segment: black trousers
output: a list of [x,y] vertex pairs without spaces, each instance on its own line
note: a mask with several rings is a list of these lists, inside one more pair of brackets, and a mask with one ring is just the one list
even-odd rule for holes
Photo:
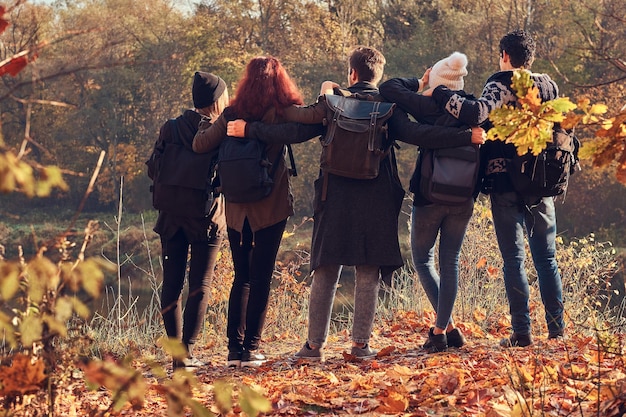
[[272,277],[274,270],[276,257],[286,224],[286,220],[253,233],[246,219],[242,233],[230,228],[227,229],[233,261],[235,275],[229,298],[227,332],[229,351],[256,350],[259,345],[266,315]]
[[[163,282],[161,296],[161,312],[167,336],[180,340],[189,347],[195,343],[204,321],[210,294],[210,287],[217,258],[223,237],[212,233],[205,240],[189,242],[183,230],[179,230],[169,241],[161,239],[163,266]],[[188,259],[189,263],[188,279],[189,290],[184,309],[184,318],[182,311],[182,292],[186,276]]]

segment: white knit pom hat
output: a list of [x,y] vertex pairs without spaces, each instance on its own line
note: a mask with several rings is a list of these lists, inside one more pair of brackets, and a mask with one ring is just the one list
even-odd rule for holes
[[462,90],[464,87],[464,82],[463,77],[468,74],[466,66],[468,62],[466,54],[455,52],[448,57],[441,60],[434,64],[429,75],[429,80],[428,84],[432,89],[440,85],[444,85],[452,90]]

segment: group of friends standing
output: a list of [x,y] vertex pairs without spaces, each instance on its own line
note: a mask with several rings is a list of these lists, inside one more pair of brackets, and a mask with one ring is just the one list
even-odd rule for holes
[[[562,285],[555,256],[556,222],[553,197],[524,198],[514,191],[506,172],[507,162],[516,151],[513,145],[498,141],[485,141],[490,110],[517,103],[511,84],[514,69],[530,69],[535,55],[535,42],[528,33],[518,29],[505,35],[500,42],[500,69],[487,80],[480,98],[463,92],[467,58],[458,51],[431,66],[421,78],[393,78],[380,85],[386,60],[376,48],[359,46],[352,51],[348,61],[348,92],[375,96],[398,105],[388,123],[387,157],[382,158],[378,176],[373,179],[355,179],[321,172],[315,184],[311,261],[312,279],[308,313],[308,338],[293,358],[305,361],[322,361],[330,324],[334,297],[343,266],[355,266],[354,310],[351,354],[360,359],[374,358],[378,352],[369,345],[375,316],[380,283],[403,265],[398,236],[398,218],[405,192],[399,179],[392,146],[395,140],[426,148],[443,148],[475,144],[481,146],[482,172],[474,195],[489,194],[497,240],[504,263],[504,281],[510,309],[512,334],[499,343],[505,347],[532,345],[528,279],[526,275],[524,240],[527,236],[543,302],[549,339],[564,336]],[[227,328],[228,366],[259,366],[267,360],[260,347],[276,258],[288,217],[294,213],[287,166],[281,156],[285,144],[302,142],[325,135],[323,102],[305,105],[301,93],[276,57],[254,57],[248,64],[230,103],[225,82],[213,73],[196,72],[192,90],[195,109],[178,116],[186,121],[185,144],[198,153],[216,153],[226,136],[255,138],[265,142],[269,161],[279,161],[270,195],[252,203],[232,203],[216,197],[208,217],[200,219],[179,218],[160,211],[155,231],[161,235],[163,266],[162,314],[167,336],[181,340],[189,352],[185,360],[174,360],[174,367],[195,368],[203,365],[192,353],[202,324],[217,252],[224,235],[228,236],[234,268],[234,279],[229,298]],[[423,348],[432,353],[463,346],[467,341],[451,317],[458,289],[458,263],[461,246],[473,211],[474,199],[455,206],[432,203],[419,193],[417,169],[410,182],[413,201],[411,220],[411,246],[413,263],[423,288],[437,315]],[[558,98],[558,88],[548,75],[531,74],[543,101]],[[182,316],[182,296],[189,248],[189,293]],[[320,95],[336,92],[340,85],[326,80],[320,88]],[[438,267],[435,262],[436,236],[440,237]],[[171,134],[163,125],[160,135]]]

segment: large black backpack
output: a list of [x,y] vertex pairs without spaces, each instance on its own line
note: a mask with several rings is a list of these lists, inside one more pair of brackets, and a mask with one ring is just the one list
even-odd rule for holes
[[[220,145],[217,164],[217,172],[219,179],[219,186],[215,189],[222,193],[226,201],[234,203],[246,203],[258,201],[266,197],[271,193],[274,183],[274,175],[284,154],[284,150],[278,154],[274,161],[270,161],[267,156],[266,145],[257,139],[249,138],[240,138],[228,136]],[[291,166],[290,175],[297,176],[291,147],[287,144]]]
[[199,154],[184,146],[178,135],[177,123],[176,119],[169,119],[171,134],[170,140],[159,139],[155,144],[153,152],[147,162],[149,176],[153,181],[151,187],[153,207],[160,211],[166,212],[174,215],[197,218],[203,217],[209,213],[212,202],[212,175],[216,161],[215,153]]
[[416,168],[419,173],[419,184],[411,184],[411,189],[419,190],[423,197],[430,202],[445,205],[460,205],[472,198],[475,192],[480,169],[480,158],[479,145],[465,145],[456,147],[434,149],[420,148]]
[[392,115],[395,104],[377,101],[370,95],[334,95],[326,94],[323,99],[326,107],[326,116],[324,120],[326,127],[326,135],[321,139],[322,147],[320,162],[320,167],[323,173],[330,173],[341,176],[358,179],[372,179],[378,177],[380,162],[388,153],[384,148],[387,137],[387,121]]
[[547,147],[536,156],[529,152],[521,156],[516,153],[507,169],[515,190],[524,197],[543,197],[563,195],[566,193],[570,175],[580,168],[578,154],[580,143],[572,131],[567,131],[560,127],[555,127],[553,131],[553,140],[547,143]]

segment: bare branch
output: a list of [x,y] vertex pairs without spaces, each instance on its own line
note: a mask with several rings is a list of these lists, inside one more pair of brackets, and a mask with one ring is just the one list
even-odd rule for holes
[[85,65],[67,69],[56,73],[33,79],[33,80],[21,82],[16,84],[8,91],[4,94],[0,96],[0,101],[8,98],[14,94],[14,93],[22,88],[41,82],[89,70],[99,70],[103,69],[128,66],[162,64],[165,60],[151,60],[149,61],[144,61],[139,63],[135,61],[127,61],[108,63],[99,63],[95,65]]
[[73,104],[62,102],[52,100],[32,99],[25,99],[12,95],[11,98],[12,99],[23,104],[37,104],[55,106],[61,107],[76,108],[77,106]]
[[[612,84],[614,83],[618,83],[626,79],[626,75],[614,79],[593,84],[586,84],[588,85],[576,83],[571,81],[568,76],[561,71],[554,61],[554,60],[550,59],[549,61],[554,70],[564,79],[566,83],[571,85],[575,87],[584,88],[590,88],[599,87]],[[623,65],[625,63],[619,62]]]

